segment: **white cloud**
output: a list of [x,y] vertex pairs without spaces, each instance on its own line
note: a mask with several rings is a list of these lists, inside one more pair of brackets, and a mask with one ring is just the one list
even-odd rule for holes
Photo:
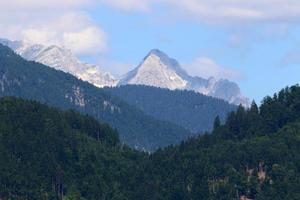
[[110,60],[104,59],[99,59],[97,63],[106,71],[110,72],[112,74],[117,78],[121,78],[122,77],[136,66],[136,64],[134,64],[123,62]]
[[164,6],[164,12],[168,12],[174,15],[180,15],[183,17],[189,17],[202,22],[217,23],[240,23],[266,21],[274,22],[283,22],[300,21],[300,0],[104,0],[103,2],[111,6],[128,11],[136,11],[155,10],[155,5]]
[[[66,45],[78,54],[87,54],[104,52],[107,48],[107,37],[103,30],[86,14],[80,11],[86,6],[97,5],[106,5],[129,12],[145,12],[154,16],[160,16],[160,18],[166,16],[170,19],[177,19],[178,16],[203,22],[222,23],[269,21],[269,22],[286,21],[300,21],[300,0],[294,0],[208,0],[108,0],[10,0],[8,1],[0,1],[0,37],[5,37],[11,39],[24,39],[40,43],[58,43]],[[239,38],[231,38],[231,42],[235,43],[239,43]],[[162,12],[166,15],[156,15]]]
[[205,57],[199,57],[190,63],[186,64],[184,64],[184,67],[188,72],[190,74],[201,77],[206,78],[214,77],[219,79],[221,78],[225,79],[224,78],[232,80],[238,80],[242,78],[242,77],[241,73],[233,69],[231,69],[227,67],[223,67],[217,64],[216,62],[209,58]]
[[63,44],[71,49],[77,54],[94,54],[100,52],[100,53],[107,50],[107,46],[105,42],[103,41],[106,41],[106,35],[103,31],[96,27],[87,27],[87,28],[77,32],[65,32],[63,35]]
[[[2,11],[34,11],[32,10],[38,11],[42,9],[50,9],[55,12],[55,11],[63,9],[68,9],[85,5],[89,5],[94,1],[92,0],[6,0],[2,1],[0,1],[0,7]],[[55,10],[52,9],[55,8]]]
[[83,6],[91,4],[91,0],[27,0],[12,0],[10,1],[0,1],[0,37],[16,40],[26,40],[31,42],[49,45],[54,44],[59,45],[63,45],[71,49],[78,55],[88,55],[102,53],[107,50],[107,38],[106,34],[99,25],[94,22],[88,15],[80,10]]
[[148,1],[150,0],[102,0],[101,2],[105,4],[116,8],[121,10],[130,11],[149,11],[152,3],[153,3],[157,0]]
[[40,44],[55,44],[59,42],[55,39],[57,39],[56,37],[57,33],[56,31],[48,30],[45,29],[45,30],[30,28],[29,29],[25,29],[21,31],[23,37],[23,41],[24,40],[28,42]]

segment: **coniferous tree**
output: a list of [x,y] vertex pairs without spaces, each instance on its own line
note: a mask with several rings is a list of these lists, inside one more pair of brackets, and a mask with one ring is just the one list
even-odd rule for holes
[[221,125],[221,121],[219,116],[217,116],[214,121],[214,129],[216,129],[220,127]]

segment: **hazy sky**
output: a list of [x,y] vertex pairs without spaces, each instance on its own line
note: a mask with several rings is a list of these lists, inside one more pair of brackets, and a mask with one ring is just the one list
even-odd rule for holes
[[112,72],[115,76],[119,76],[136,66],[151,49],[158,48],[165,52],[170,56],[176,58],[191,75],[197,75],[203,77],[215,76],[219,78],[227,78],[238,82],[244,94],[259,101],[267,94],[271,95],[278,90],[288,85],[300,83],[300,0],[294,0],[50,0],[11,0],[9,1],[0,1],[0,37],[12,39],[22,39],[38,43],[63,45],[71,49],[84,60],[98,64],[106,70]]

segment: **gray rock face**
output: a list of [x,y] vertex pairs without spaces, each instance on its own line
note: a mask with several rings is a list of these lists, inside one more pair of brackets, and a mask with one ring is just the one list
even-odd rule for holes
[[13,41],[2,39],[0,39],[0,43],[1,43],[9,47],[13,50],[18,54],[27,60],[34,61],[44,64],[48,66],[71,74],[98,87],[113,86],[117,85],[117,81],[110,73],[102,71],[98,66],[85,63],[81,62],[78,58],[75,57],[71,51],[65,48],[53,45],[51,46],[47,46],[36,44],[31,44],[27,42],[21,41]]
[[230,103],[238,105],[241,104],[247,107],[250,105],[249,100],[242,95],[239,86],[235,83],[226,79],[220,79],[218,80],[214,78],[205,79],[200,77],[196,77],[190,76],[187,72],[183,70],[178,62],[174,59],[169,57],[164,53],[159,50],[155,49],[150,52],[136,68],[128,73],[119,81],[118,85],[134,84],[137,85],[145,85],[163,88],[167,88],[173,90],[177,89],[184,90],[182,89],[191,90],[210,96],[226,100]]
[[163,53],[158,50],[152,50],[145,58],[141,64],[136,68],[132,71],[127,74],[124,78],[120,80],[119,85],[130,84],[134,84],[147,85],[156,87],[167,88],[174,90],[175,89],[183,89],[187,87],[188,81],[183,78],[187,75],[180,67],[177,61],[169,58]]
[[111,74],[100,69],[98,66],[84,63],[74,56],[71,51],[65,48],[53,45],[51,46],[47,46],[36,44],[32,44],[22,41],[12,41],[4,39],[0,39],[0,43],[1,43],[9,47],[25,59],[38,62],[54,68],[71,74],[98,87],[103,87],[107,86],[111,87],[119,85],[133,84],[138,85],[145,85],[163,88],[167,88],[173,90],[177,89],[184,90],[191,90],[210,96],[226,100],[230,103],[238,105],[241,104],[247,107],[250,105],[249,100],[242,95],[239,86],[235,83],[226,79],[217,79],[213,78],[206,79],[199,77],[190,76],[180,65],[175,59],[169,57],[168,55],[157,49],[151,50],[147,56],[143,60],[136,68],[129,72],[120,80],[115,79]]

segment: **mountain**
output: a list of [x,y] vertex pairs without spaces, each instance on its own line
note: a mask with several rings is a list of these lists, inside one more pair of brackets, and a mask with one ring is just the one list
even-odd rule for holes
[[73,111],[63,111],[46,106],[34,101],[26,101],[19,99],[8,97],[0,99],[0,190],[0,199],[12,199],[19,200],[23,199],[72,200],[112,199],[121,200],[125,196],[133,196],[134,191],[130,191],[126,188],[132,185],[131,180],[135,180],[134,172],[138,169],[137,163],[141,162],[144,155],[119,144],[115,131],[106,125],[100,124],[93,118],[83,115]]
[[27,60],[31,61],[35,61],[51,67],[55,69],[60,70],[73,75],[83,80],[93,84],[98,87],[110,86],[114,86],[117,84],[117,80],[109,73],[102,70],[98,66],[84,63],[74,56],[71,50],[61,47],[53,45],[49,46],[46,46],[38,44],[32,44],[28,42],[22,41],[12,41],[4,39],[0,39],[0,43],[11,48],[13,50],[18,54]]
[[266,97],[259,108],[254,102],[248,110],[240,106],[236,112],[231,113],[224,124],[216,123],[211,134],[206,134],[189,140],[178,145],[158,150],[151,154],[135,151],[119,143],[115,131],[91,118],[72,111],[61,111],[33,101],[27,101],[10,97],[0,98],[0,199],[6,200],[11,199],[83,200],[190,200],[195,199],[226,200],[230,199],[243,200],[298,200],[300,196],[300,97],[300,86],[292,86],[281,91],[273,97]]
[[155,199],[183,199],[208,199],[217,200],[221,199],[254,200],[279,200],[284,199],[289,200],[300,199],[300,170],[300,102],[300,87],[296,85],[282,90],[273,97],[266,97],[259,108],[254,102],[248,110],[240,106],[237,111],[230,114],[223,126],[215,122],[215,128],[212,133],[188,140],[180,145],[155,152],[147,163],[148,179],[139,187],[144,188],[150,187],[152,190],[145,191],[145,198],[149,195]]
[[190,76],[187,72],[183,70],[178,62],[161,51],[157,49],[155,49],[150,51],[150,52],[139,65],[138,67],[128,73],[119,81],[118,85],[125,85],[130,84],[141,85],[145,85],[163,88],[167,88],[172,90],[177,89],[182,89],[191,90],[210,96],[218,98],[223,99],[229,102],[237,105],[241,104],[247,107],[249,106],[249,100],[242,96],[240,89],[237,84],[226,79],[222,79],[218,80],[214,78],[206,79],[199,77],[194,77]]
[[190,131],[171,123],[157,120],[152,117],[145,114],[141,111],[133,106],[128,105],[126,102],[93,85],[78,79],[70,74],[59,71],[36,62],[28,61],[17,55],[10,49],[0,44],[0,96],[14,96],[36,100],[49,105],[64,109],[73,109],[90,115],[101,121],[109,124],[113,127],[117,129],[120,135],[120,140],[134,148],[143,149],[147,151],[152,151],[158,148],[173,144],[177,144],[193,135]]
[[145,113],[158,119],[171,122],[196,133],[200,133],[212,130],[214,120],[218,115],[223,123],[224,122],[228,114],[232,111],[236,110],[236,106],[223,100],[207,96],[193,91],[181,90],[172,90],[148,86],[138,85],[124,85],[124,86],[109,88],[104,88],[113,95],[117,96],[128,103],[140,109]]
[[249,100],[242,96],[240,89],[237,84],[226,79],[222,79],[218,80],[214,78],[204,79],[200,77],[193,77],[189,75],[183,70],[178,62],[161,51],[157,49],[151,50],[149,54],[144,59],[142,63],[136,68],[128,73],[120,80],[116,80],[110,73],[102,71],[99,66],[84,63],[74,56],[70,50],[56,45],[46,46],[39,44],[34,44],[24,41],[12,41],[5,39],[0,39],[0,43],[8,46],[25,59],[31,61],[35,61],[51,67],[71,74],[98,87],[113,87],[119,85],[134,84],[151,86],[172,89],[170,90],[181,89],[192,90],[206,95],[222,99],[237,105],[241,104],[247,107],[250,105]]

